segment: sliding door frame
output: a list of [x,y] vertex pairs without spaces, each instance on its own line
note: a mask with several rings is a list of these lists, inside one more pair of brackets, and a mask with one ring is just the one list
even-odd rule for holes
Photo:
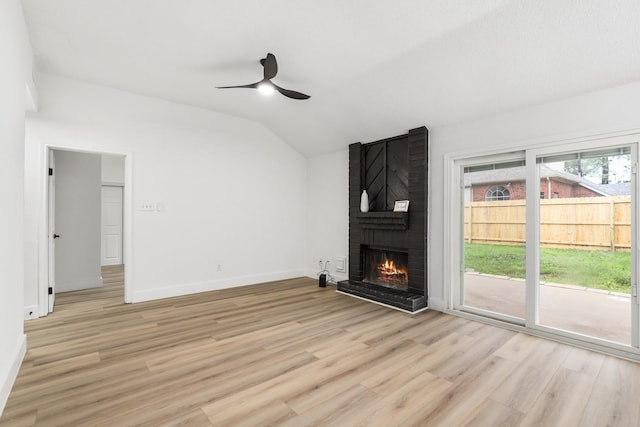
[[[444,277],[445,281],[444,296],[445,312],[459,316],[551,339],[633,360],[640,361],[640,296],[638,290],[638,276],[640,231],[638,225],[640,220],[637,205],[640,200],[638,180],[638,145],[640,141],[640,132],[633,132],[594,136],[561,141],[549,141],[543,144],[539,142],[503,150],[490,150],[472,153],[445,154],[445,194],[450,195],[444,206],[445,225],[444,230]],[[622,146],[631,148],[632,169],[631,178],[631,279],[632,283],[631,308],[631,346],[544,326],[539,324],[539,243],[540,239],[539,216],[539,173],[535,163],[540,156],[570,152],[578,152],[607,147],[613,148]],[[465,307],[462,303],[464,264],[463,250],[464,222],[464,167],[476,165],[522,160],[524,155],[526,166],[526,192],[527,196],[526,217],[526,315],[523,323],[510,318]]]
[[458,236],[460,244],[454,255],[454,265],[459,266],[457,273],[454,279],[456,284],[452,288],[452,308],[456,310],[478,315],[523,326],[525,325],[525,319],[496,312],[486,310],[473,306],[469,306],[464,303],[464,276],[465,272],[464,253],[464,246],[463,242],[464,236],[464,169],[468,167],[524,161],[525,161],[525,150],[520,150],[507,153],[475,157],[456,161],[456,167],[458,176],[457,180],[459,183],[456,194],[452,194],[452,198],[457,198],[458,204],[457,210],[458,222]]
[[[526,186],[527,196],[526,219],[526,307],[527,312],[526,321],[526,327],[546,333],[551,333],[559,336],[584,341],[588,344],[603,345],[620,350],[640,354],[639,347],[638,294],[637,290],[638,276],[638,211],[637,207],[638,197],[637,173],[638,155],[638,134],[626,137],[599,138],[589,141],[559,144],[553,147],[537,148],[526,150]],[[632,289],[630,298],[631,310],[631,316],[629,320],[631,329],[631,347],[618,343],[590,336],[541,325],[539,317],[540,300],[539,283],[540,257],[539,253],[540,243],[540,199],[538,195],[540,183],[539,169],[536,162],[539,157],[596,150],[607,148],[614,149],[619,147],[630,147],[632,168],[631,175],[631,285]]]

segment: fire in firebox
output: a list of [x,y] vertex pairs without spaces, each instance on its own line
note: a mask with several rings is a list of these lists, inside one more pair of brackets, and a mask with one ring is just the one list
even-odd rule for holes
[[407,274],[406,270],[401,270],[397,268],[395,262],[392,260],[385,260],[384,263],[377,266],[377,271],[378,279],[387,282],[394,284],[404,285],[407,281]]
[[407,253],[383,250],[368,249],[365,254],[366,259],[365,264],[364,281],[388,287],[400,289],[408,289],[408,282]]

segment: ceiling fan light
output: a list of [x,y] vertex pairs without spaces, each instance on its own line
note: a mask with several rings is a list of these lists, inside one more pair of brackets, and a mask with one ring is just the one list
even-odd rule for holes
[[274,87],[270,84],[266,82],[263,82],[259,84],[257,88],[262,95],[268,96],[272,95],[275,91]]

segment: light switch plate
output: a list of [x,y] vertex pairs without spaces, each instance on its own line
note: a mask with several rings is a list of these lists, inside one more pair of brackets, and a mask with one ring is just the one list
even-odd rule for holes
[[150,202],[141,202],[139,206],[139,210],[142,211],[155,211],[155,207],[154,203]]

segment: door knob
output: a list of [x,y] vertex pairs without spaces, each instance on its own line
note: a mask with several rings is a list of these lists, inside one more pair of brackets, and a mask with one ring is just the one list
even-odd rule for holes
[[55,234],[53,234],[53,239],[59,238],[60,236],[61,235]]

